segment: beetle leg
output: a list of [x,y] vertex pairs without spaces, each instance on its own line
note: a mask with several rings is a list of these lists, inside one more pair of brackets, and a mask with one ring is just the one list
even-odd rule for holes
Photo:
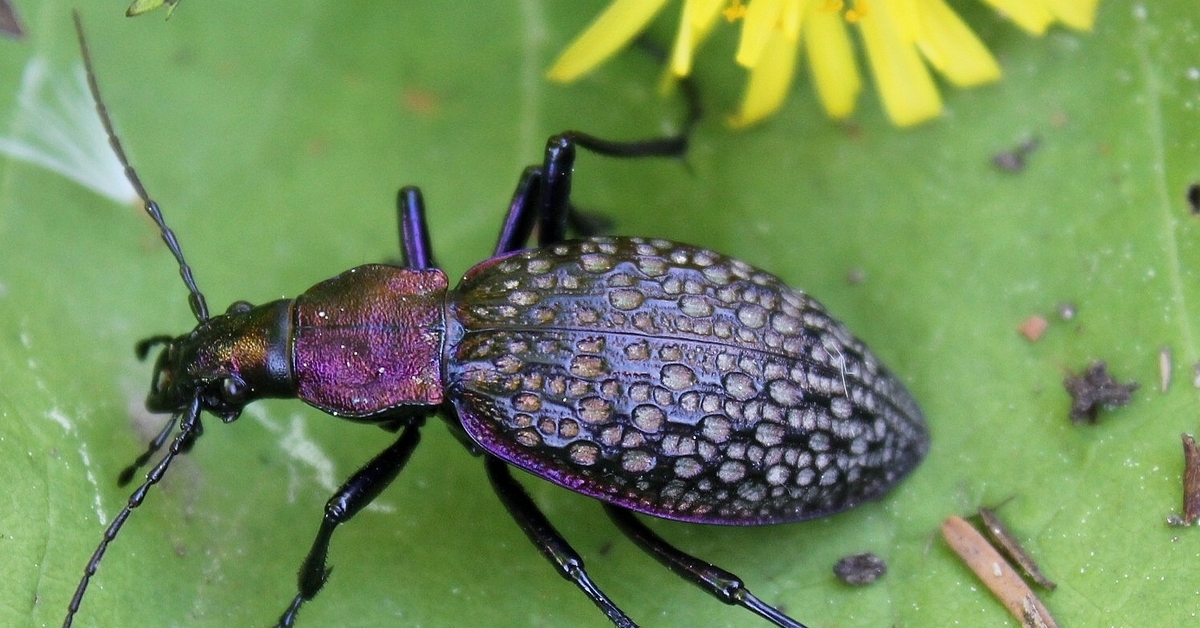
[[277,628],[293,626],[300,606],[314,597],[324,585],[331,571],[326,562],[331,536],[337,526],[349,520],[373,500],[393,481],[409,459],[419,440],[419,426],[408,426],[402,433],[399,439],[357,471],[345,482],[326,504],[325,515],[310,551],[299,570],[298,593],[277,623]]
[[532,500],[522,486],[513,478],[509,466],[499,459],[485,454],[485,466],[490,480],[496,493],[508,511],[527,536],[563,577],[578,586],[609,619],[619,628],[636,628],[636,624],[597,587],[586,572],[582,559],[553,526]]
[[538,195],[540,191],[542,178],[542,168],[538,166],[528,166],[522,173],[512,197],[493,256],[497,256],[524,248],[528,241],[533,229]]
[[419,187],[407,186],[398,191],[397,206],[399,234],[403,267],[421,270],[435,268],[429,232],[425,216],[424,202]]
[[568,131],[550,138],[547,143],[542,170],[541,188],[538,195],[539,227],[539,246],[548,246],[564,240],[570,211],[570,190],[572,173],[577,146],[604,156],[625,158],[646,157],[681,157],[686,153],[688,142],[687,132],[678,136],[631,142],[620,142],[605,140],[582,132]]
[[606,512],[622,532],[644,551],[674,572],[729,605],[739,605],[761,616],[781,628],[805,628],[803,625],[755,597],[744,585],[741,579],[734,574],[693,556],[683,552],[668,543],[635,517],[629,510],[608,503],[604,504]]
[[604,156],[628,158],[645,157],[681,157],[686,153],[690,131],[694,127],[699,115],[693,92],[689,91],[689,115],[681,135],[640,141],[622,142],[605,140],[582,132],[568,131],[551,137],[547,142],[543,163],[539,166],[529,166],[523,172],[515,190],[493,255],[500,255],[524,248],[527,244],[536,220],[539,229],[538,244],[545,247],[565,240],[567,226],[587,226],[590,220],[578,216],[570,202],[571,180],[577,146]]
[[[124,468],[118,477],[118,486],[123,487],[130,483],[138,470],[144,466],[161,448],[167,441],[173,432],[177,417],[173,415],[168,420],[159,434],[149,443],[145,452],[138,456],[133,463]],[[186,437],[180,445],[179,452],[186,454],[191,450],[197,438],[203,433],[202,424],[197,421],[194,428],[186,433]]]

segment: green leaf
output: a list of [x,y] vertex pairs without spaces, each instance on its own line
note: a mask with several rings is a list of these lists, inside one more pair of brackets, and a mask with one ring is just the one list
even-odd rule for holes
[[[849,324],[908,382],[928,415],[934,446],[926,462],[887,498],[834,517],[784,526],[729,528],[649,522],[673,543],[740,574],[757,595],[815,628],[1015,624],[936,535],[941,520],[1013,497],[1000,513],[1060,587],[1043,599],[1062,625],[1185,625],[1194,616],[1200,532],[1164,524],[1181,504],[1180,432],[1200,430],[1192,365],[1200,360],[1199,226],[1186,201],[1187,187],[1200,180],[1200,75],[1194,50],[1200,28],[1189,0],[1102,4],[1094,34],[1057,30],[1033,40],[974,2],[956,6],[997,56],[1007,76],[997,85],[966,91],[946,88],[947,116],[909,132],[891,128],[868,92],[851,126],[827,121],[803,76],[784,110],[765,124],[736,134],[721,123],[737,104],[744,76],[730,61],[736,36],[724,26],[697,60],[696,76],[707,112],[686,163],[580,158],[575,189],[579,205],[613,217],[620,232],[693,242],[745,259],[813,293]],[[177,233],[213,308],[290,296],[353,265],[396,257],[394,192],[405,183],[423,186],[439,261],[455,276],[487,256],[520,169],[539,160],[546,136],[571,127],[618,139],[657,135],[681,119],[682,103],[656,95],[660,64],[639,50],[628,50],[577,85],[548,85],[541,73],[605,3],[476,3],[469,12],[452,3],[204,2],[190,2],[170,20],[126,20],[121,2],[86,2],[83,13],[109,107],[138,170]],[[0,467],[8,496],[0,512],[0,626],[57,626],[102,528],[128,496],[114,481],[162,424],[140,408],[151,370],[131,354],[137,339],[193,325],[176,269],[153,228],[131,205],[115,203],[52,171],[7,158],[0,167]],[[270,625],[295,592],[295,573],[335,486],[395,437],[378,429],[338,421],[295,402],[260,403],[230,426],[213,420],[193,452],[175,464],[111,547],[78,616],[78,626]],[[438,424],[430,424],[409,467],[378,502],[334,535],[331,580],[302,616],[301,626],[605,626],[606,620],[531,547],[492,494],[479,464]],[[592,576],[633,618],[647,626],[763,626],[762,619],[718,603],[655,564],[616,532],[593,501],[526,477],[535,499],[587,560]],[[28,39],[0,42],[0,136],[13,136],[22,71],[38,56],[68,85],[77,56],[67,3],[49,0],[26,12]],[[1096,426],[1072,426],[1061,379],[1103,358],[1119,379],[1142,382],[1130,407],[1104,412]],[[887,558],[891,572],[871,588],[851,589],[835,581],[830,568],[839,557],[864,550]],[[1033,136],[1041,142],[1022,172],[1001,172],[990,159]],[[1015,328],[1038,312],[1052,321],[1041,341],[1029,342]],[[1173,384],[1160,393],[1157,356],[1164,345],[1174,353]],[[677,15],[665,16],[652,33],[667,42]],[[1071,322],[1056,318],[1060,302],[1077,307]]]

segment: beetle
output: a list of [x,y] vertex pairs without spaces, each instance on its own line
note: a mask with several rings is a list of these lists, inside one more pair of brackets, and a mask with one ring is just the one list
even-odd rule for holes
[[[439,415],[468,450],[480,457],[495,492],[518,525],[564,578],[576,585],[617,627],[637,626],[590,578],[579,555],[557,531],[510,472],[513,466],[602,502],[605,512],[627,537],[667,567],[727,604],[739,605],[784,628],[804,625],[755,597],[736,575],[672,547],[633,514],[698,523],[749,526],[790,522],[833,514],[881,496],[915,468],[930,447],[923,414],[905,387],[868,348],[812,298],[745,262],[699,247],[658,239],[619,237],[567,238],[573,165],[577,148],[617,157],[680,155],[687,136],[642,142],[613,142],[575,131],[550,137],[542,163],[523,170],[492,256],[469,270],[455,288],[435,264],[420,190],[406,186],[398,195],[401,263],[363,265],[317,284],[297,297],[258,305],[235,301],[223,314],[211,315],[175,235],[126,158],[102,100],[78,13],[75,24],[96,108],[118,159],[178,265],[198,325],[180,336],[154,336],[137,344],[139,357],[159,347],[146,407],[171,417],[146,451],[122,475],[122,482],[166,444],[166,451],[106,530],[83,573],[62,625],[70,627],[110,542],[177,456],[190,450],[200,435],[203,412],[233,422],[248,404],[260,398],[297,398],[337,418],[377,425],[400,436],[349,478],[328,501],[316,537],[299,571],[298,590],[276,625],[293,626],[302,605],[315,597],[329,577],[327,555],[334,530],[368,505],[396,478],[416,448],[426,419]],[[537,247],[527,246],[537,228]]]

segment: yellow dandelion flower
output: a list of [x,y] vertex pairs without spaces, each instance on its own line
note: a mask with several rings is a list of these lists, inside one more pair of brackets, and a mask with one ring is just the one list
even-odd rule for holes
[[[741,22],[741,36],[734,59],[750,72],[741,106],[729,119],[733,126],[753,125],[777,111],[789,92],[802,45],[821,106],[834,119],[850,116],[863,85],[850,34],[851,27],[858,31],[876,87],[888,117],[898,126],[914,125],[938,116],[943,106],[931,69],[958,87],[971,87],[1000,79],[999,64],[974,33],[943,0],[710,0],[684,0],[678,29],[669,64],[671,74],[681,77],[689,74],[695,51],[718,21]],[[562,54],[547,73],[552,80],[567,82],[582,76],[624,47],[667,5],[666,0],[615,0]],[[1098,0],[983,0],[1029,33],[1040,36],[1055,21],[1080,30],[1091,29]]]

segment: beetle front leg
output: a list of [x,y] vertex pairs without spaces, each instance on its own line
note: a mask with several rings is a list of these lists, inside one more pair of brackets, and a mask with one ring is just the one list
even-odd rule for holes
[[581,557],[553,526],[532,500],[522,486],[513,478],[509,466],[499,459],[485,454],[485,468],[495,491],[510,514],[532,542],[558,571],[561,576],[577,585],[609,619],[615,625],[621,628],[637,628],[636,624],[599,589],[587,574]]
[[311,549],[299,571],[298,593],[277,623],[277,628],[293,627],[300,606],[315,597],[326,581],[332,569],[325,564],[332,534],[337,526],[349,520],[371,502],[393,481],[409,459],[419,440],[419,426],[411,426],[405,428],[399,439],[352,475],[327,502],[324,517]]
[[729,605],[739,605],[759,615],[782,628],[805,628],[805,626],[758,599],[744,585],[741,579],[734,574],[679,550],[660,537],[641,522],[628,510],[608,503],[604,504],[606,512],[622,532],[644,551],[675,573]]

